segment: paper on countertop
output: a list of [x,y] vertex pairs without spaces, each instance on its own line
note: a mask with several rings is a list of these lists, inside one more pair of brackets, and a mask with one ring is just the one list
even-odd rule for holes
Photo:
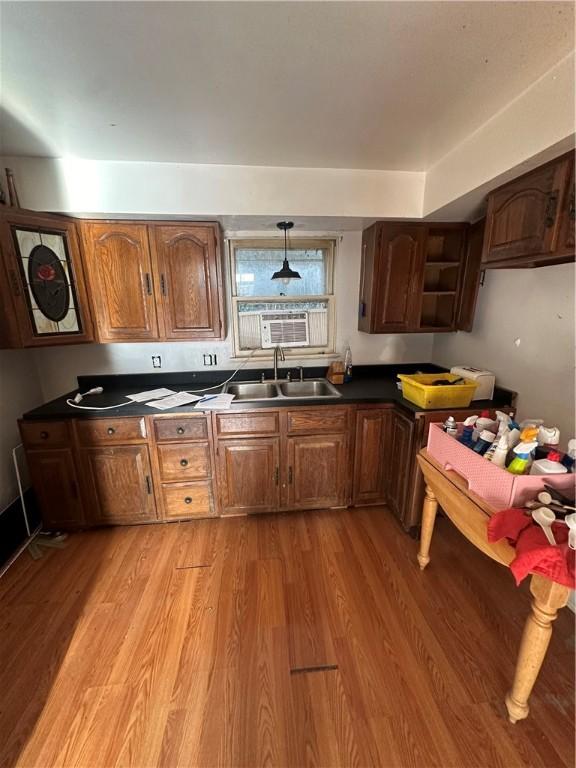
[[194,402],[199,401],[201,397],[185,392],[180,392],[156,401],[147,403],[148,406],[161,410],[165,410]]
[[162,398],[176,393],[174,391],[166,388],[159,388],[157,389],[151,390],[129,395],[127,395],[127,398],[135,402],[148,402],[146,401]]
[[230,394],[217,394],[219,395],[206,396],[196,403],[195,408],[201,410],[220,410],[229,409],[233,400],[236,395]]

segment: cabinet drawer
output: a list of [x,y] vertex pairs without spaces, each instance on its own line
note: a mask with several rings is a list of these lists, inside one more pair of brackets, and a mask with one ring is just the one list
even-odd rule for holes
[[275,434],[279,432],[279,412],[273,412],[251,413],[220,413],[216,414],[216,432],[218,436],[256,435],[271,434]]
[[214,516],[214,509],[211,484],[209,481],[162,485],[164,515],[166,519],[178,519],[196,517],[207,517]]
[[287,431],[292,434],[297,433],[311,433],[318,432],[322,433],[333,432],[344,432],[348,430],[348,409],[344,408],[331,408],[320,407],[308,410],[303,408],[288,411],[287,416]]
[[20,430],[23,442],[26,447],[62,447],[68,445],[70,439],[69,422],[65,421],[27,422],[19,422]]
[[182,444],[159,445],[157,449],[160,474],[162,481],[179,481],[207,478],[211,476],[211,467],[209,443],[185,443]]
[[76,420],[76,428],[79,444],[83,446],[100,445],[107,445],[145,442],[147,434],[144,418],[128,418]]
[[155,437],[158,442],[172,442],[176,441],[181,442],[185,440],[208,440],[208,428],[206,416],[200,415],[196,417],[188,416],[180,418],[156,418],[153,420]]

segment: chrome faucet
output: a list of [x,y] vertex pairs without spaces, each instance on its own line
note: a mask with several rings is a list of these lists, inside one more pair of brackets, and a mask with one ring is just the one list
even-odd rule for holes
[[274,349],[274,380],[278,380],[278,356],[282,362],[285,361],[285,355],[283,350],[281,346],[277,345]]

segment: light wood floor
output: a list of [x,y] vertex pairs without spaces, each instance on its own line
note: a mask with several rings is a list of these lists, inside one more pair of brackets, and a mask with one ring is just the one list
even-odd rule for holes
[[429,569],[421,574],[416,563],[416,542],[405,535],[383,507],[100,530],[71,536],[67,547],[35,563],[25,554],[0,582],[0,764],[41,767],[176,766],[434,766],[573,766],[574,618],[566,609],[558,619],[549,654],[533,696],[531,718],[514,726],[507,722],[503,698],[511,679],[522,626],[529,606],[526,589],[516,590],[510,574],[475,551],[444,519],[438,522]]

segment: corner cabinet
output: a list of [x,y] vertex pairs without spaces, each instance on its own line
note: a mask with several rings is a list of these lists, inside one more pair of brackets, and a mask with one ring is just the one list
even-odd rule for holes
[[570,152],[523,175],[489,193],[482,263],[483,268],[532,267],[574,261],[575,204],[574,199],[574,153]]
[[219,226],[215,223],[195,224],[168,224],[99,221],[81,223],[86,269],[99,341],[197,340],[220,339],[225,335],[224,320],[222,270]]
[[72,219],[17,209],[0,209],[0,347],[5,348],[30,347],[58,344],[74,344],[93,341],[93,332],[76,225]]
[[469,248],[467,224],[434,224],[387,222],[377,222],[363,233],[358,329],[368,333],[415,333],[469,330],[474,312],[480,271],[478,260],[473,258]]

